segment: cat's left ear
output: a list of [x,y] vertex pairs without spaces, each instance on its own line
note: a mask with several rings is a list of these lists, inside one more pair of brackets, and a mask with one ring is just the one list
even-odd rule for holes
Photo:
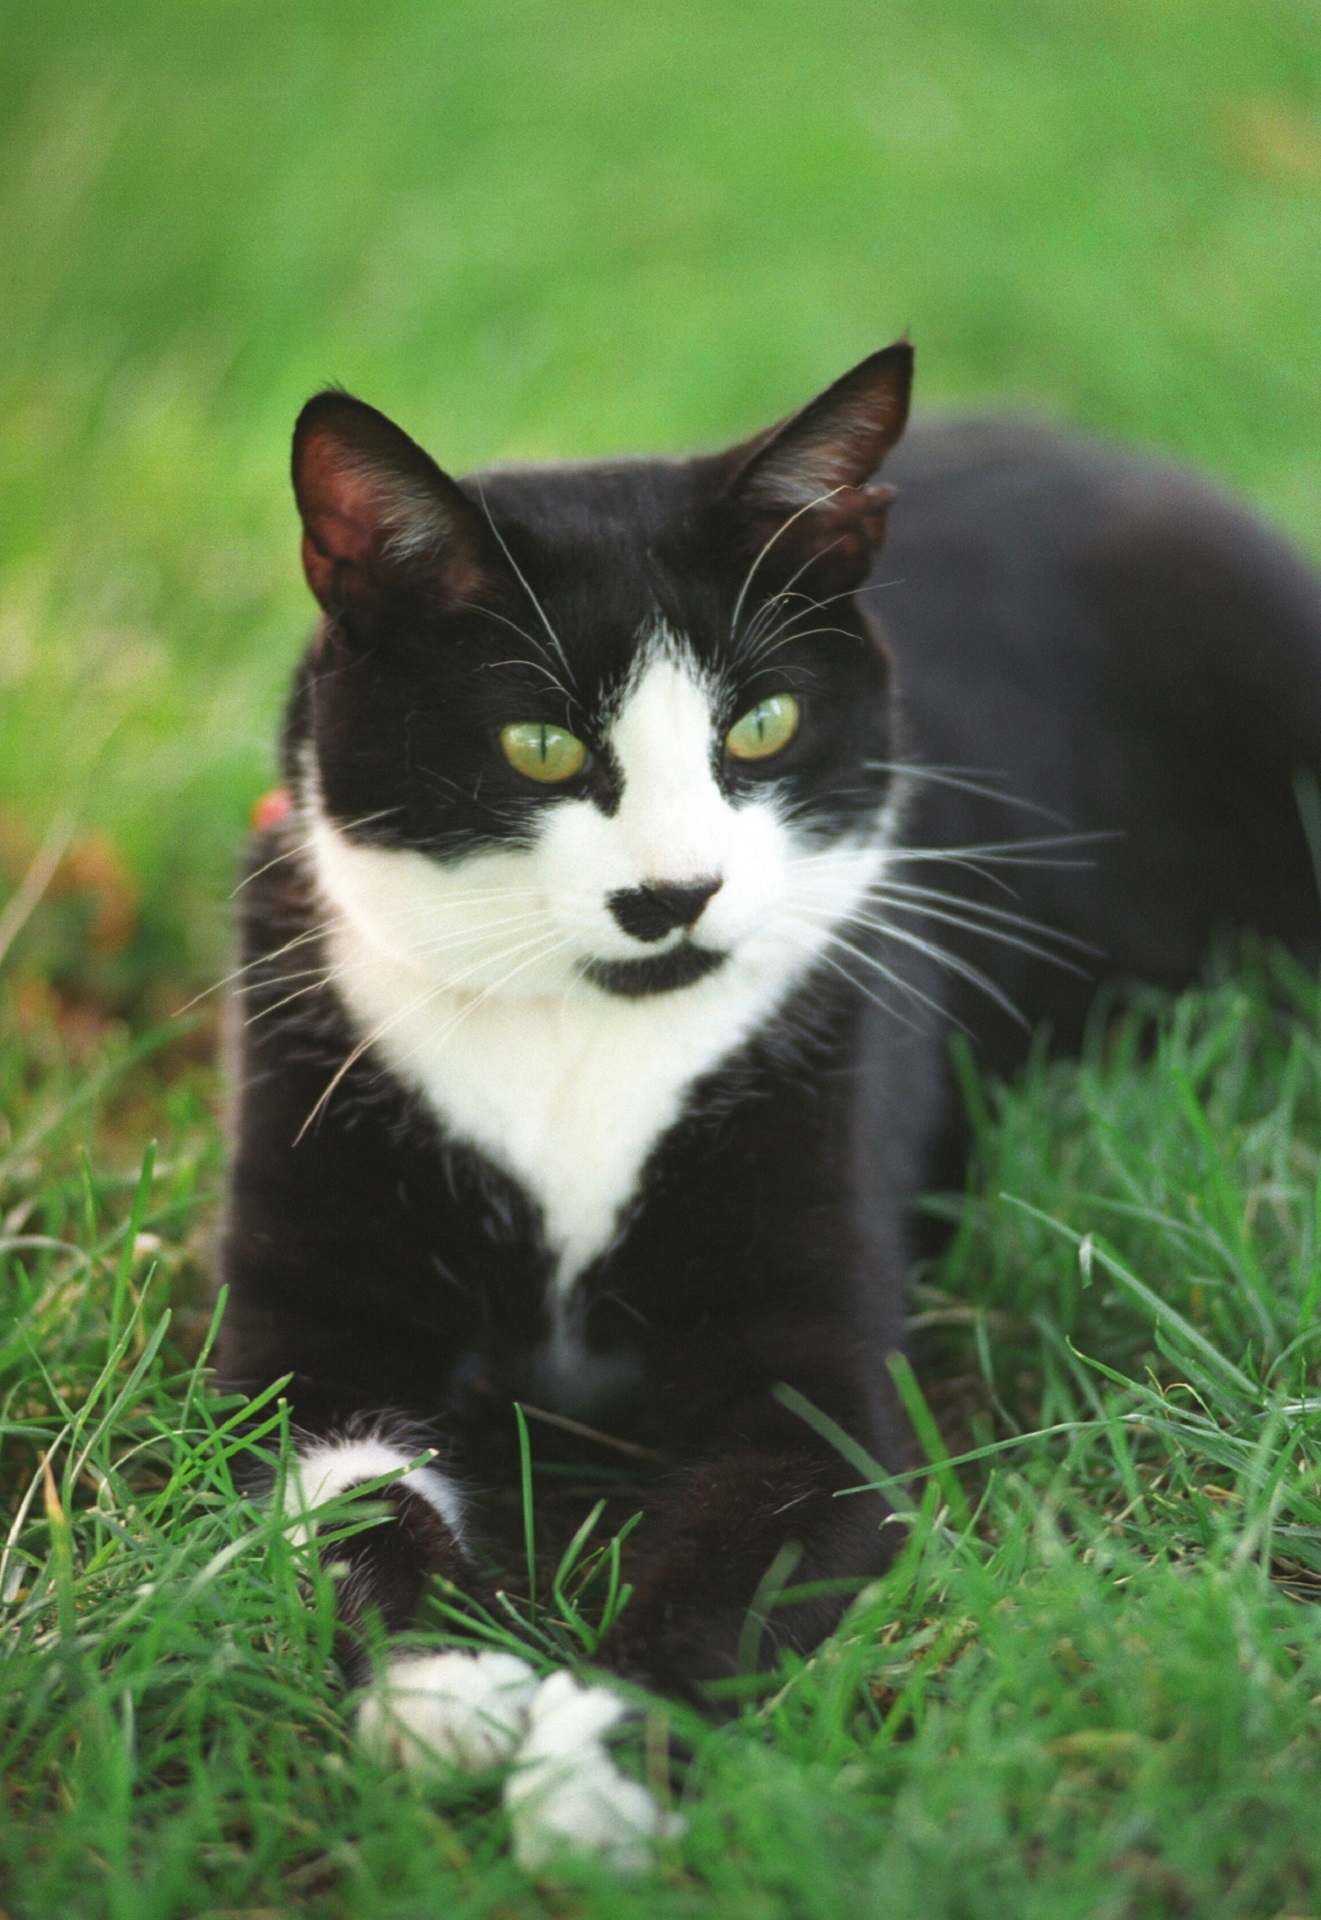
[[811,565],[810,585],[844,589],[861,581],[884,540],[886,512],[896,490],[871,478],[901,435],[907,419],[913,368],[913,348],[901,340],[863,360],[808,405],[752,445],[737,468],[728,492],[752,552],[773,545],[781,561],[797,568]]

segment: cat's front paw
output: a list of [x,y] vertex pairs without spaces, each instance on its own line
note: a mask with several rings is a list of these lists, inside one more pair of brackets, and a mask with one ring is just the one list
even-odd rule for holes
[[625,1702],[604,1687],[581,1685],[565,1670],[541,1680],[518,1656],[493,1650],[470,1652],[452,1650],[429,1655],[395,1657],[361,1704],[356,1724],[360,1741],[372,1757],[418,1769],[450,1766],[471,1773],[514,1763],[503,1790],[516,1858],[528,1873],[542,1873],[573,1854],[594,1854],[623,1875],[644,1871],[653,1864],[655,1842],[682,1831],[682,1819],[661,1809],[647,1788],[616,1767],[604,1738],[628,1712]]
[[604,1687],[582,1685],[562,1670],[544,1680],[532,1704],[528,1728],[504,1791],[517,1861],[527,1872],[540,1873],[568,1854],[588,1852],[601,1858],[622,1875],[646,1871],[654,1862],[655,1843],[683,1831],[682,1818],[661,1808],[647,1788],[618,1769],[605,1746],[604,1736],[628,1712],[624,1702]]
[[540,1682],[530,1666],[516,1655],[493,1650],[474,1652],[450,1650],[428,1655],[409,1655],[393,1658],[360,1706],[356,1725],[361,1743],[377,1760],[396,1760],[411,1768],[444,1763],[466,1771],[482,1771],[511,1761],[527,1729],[530,1709]]

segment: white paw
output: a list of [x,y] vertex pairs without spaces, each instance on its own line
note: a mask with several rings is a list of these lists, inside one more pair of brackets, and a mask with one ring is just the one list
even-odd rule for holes
[[467,1771],[480,1771],[509,1762],[525,1732],[538,1681],[532,1669],[516,1655],[492,1650],[477,1652],[452,1651],[395,1658],[359,1708],[356,1730],[364,1747],[378,1760],[394,1759],[412,1768],[443,1763]]
[[567,1852],[594,1852],[621,1874],[639,1873],[652,1865],[655,1840],[681,1832],[683,1820],[662,1810],[645,1787],[616,1768],[602,1737],[627,1711],[625,1704],[605,1688],[580,1686],[568,1672],[557,1672],[542,1683],[531,1706],[529,1726],[503,1794],[510,1818],[515,1857],[526,1872],[540,1872]]

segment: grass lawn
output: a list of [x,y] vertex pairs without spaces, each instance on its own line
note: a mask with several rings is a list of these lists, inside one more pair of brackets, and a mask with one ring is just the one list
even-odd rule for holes
[[[494,1782],[410,1782],[356,1755],[329,1655],[329,1595],[264,1511],[233,1494],[233,1409],[205,1395],[206,1259],[220,1165],[211,1006],[168,1017],[223,969],[225,898],[249,806],[271,779],[273,722],[308,617],[285,478],[288,427],[303,396],[331,377],[387,408],[449,463],[711,444],[769,420],[905,326],[917,341],[923,404],[1011,400],[1186,457],[1228,479],[1321,555],[1321,37],[1305,0],[892,0],[811,8],[794,0],[681,0],[649,10],[560,3],[68,0],[0,14],[0,1466],[0,1906],[7,1915],[686,1915],[856,1917],[1305,1916],[1321,1899],[1321,1402],[1317,1382],[1321,1080],[1317,985],[1279,956],[1248,953],[1187,1002],[1123,1001],[1080,1065],[1040,1063],[1012,1090],[970,1084],[980,1155],[947,1252],[915,1278],[912,1398],[932,1468],[899,1489],[898,1558],[834,1641],[714,1731],[659,1710],[637,1726],[637,1764],[678,1796],[689,1828],[652,1881],[537,1888],[509,1860]],[[542,1608],[490,1624],[533,1648],[590,1647],[609,1569],[586,1557]],[[538,1507],[555,1481],[534,1430]]]

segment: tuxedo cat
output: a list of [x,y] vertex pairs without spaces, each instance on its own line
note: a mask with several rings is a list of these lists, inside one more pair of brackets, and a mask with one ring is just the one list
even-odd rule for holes
[[[1074,1041],[1101,971],[1187,982],[1217,922],[1248,921],[1307,950],[1318,935],[1317,887],[1292,788],[1297,770],[1321,771],[1321,595],[1306,568],[1240,510],[1181,474],[1032,427],[957,420],[916,431],[888,466],[897,488],[875,477],[906,426],[912,354],[903,342],[870,357],[782,425],[717,456],[484,472],[456,482],[380,413],[339,391],[319,394],[298,419],[292,460],[306,575],[324,615],[297,676],[284,739],[289,814],[257,836],[245,884],[219,1375],[254,1391],[285,1373],[301,1441],[291,1494],[307,1508],[390,1473],[388,1520],[335,1547],[344,1622],[409,1626],[432,1572],[475,1589],[482,1495],[508,1464],[515,1401],[551,1410],[664,1456],[633,1598],[595,1657],[600,1667],[695,1700],[745,1661],[815,1644],[888,1551],[882,1494],[850,1493],[859,1471],[776,1393],[786,1383],[882,1463],[901,1464],[906,1438],[884,1357],[902,1344],[911,1201],[956,1173],[960,1126],[946,1061],[950,1026],[968,1030],[993,1068],[1012,1068],[1036,1022]],[[638,1831],[657,1830],[642,1788],[610,1781],[600,1734],[616,1703],[561,1676],[542,1685],[512,1655],[399,1658],[365,1709],[364,1731],[407,1757],[411,1738],[471,1765],[521,1751],[524,1783],[577,1740]],[[769,1572],[799,1597],[764,1606]]]

